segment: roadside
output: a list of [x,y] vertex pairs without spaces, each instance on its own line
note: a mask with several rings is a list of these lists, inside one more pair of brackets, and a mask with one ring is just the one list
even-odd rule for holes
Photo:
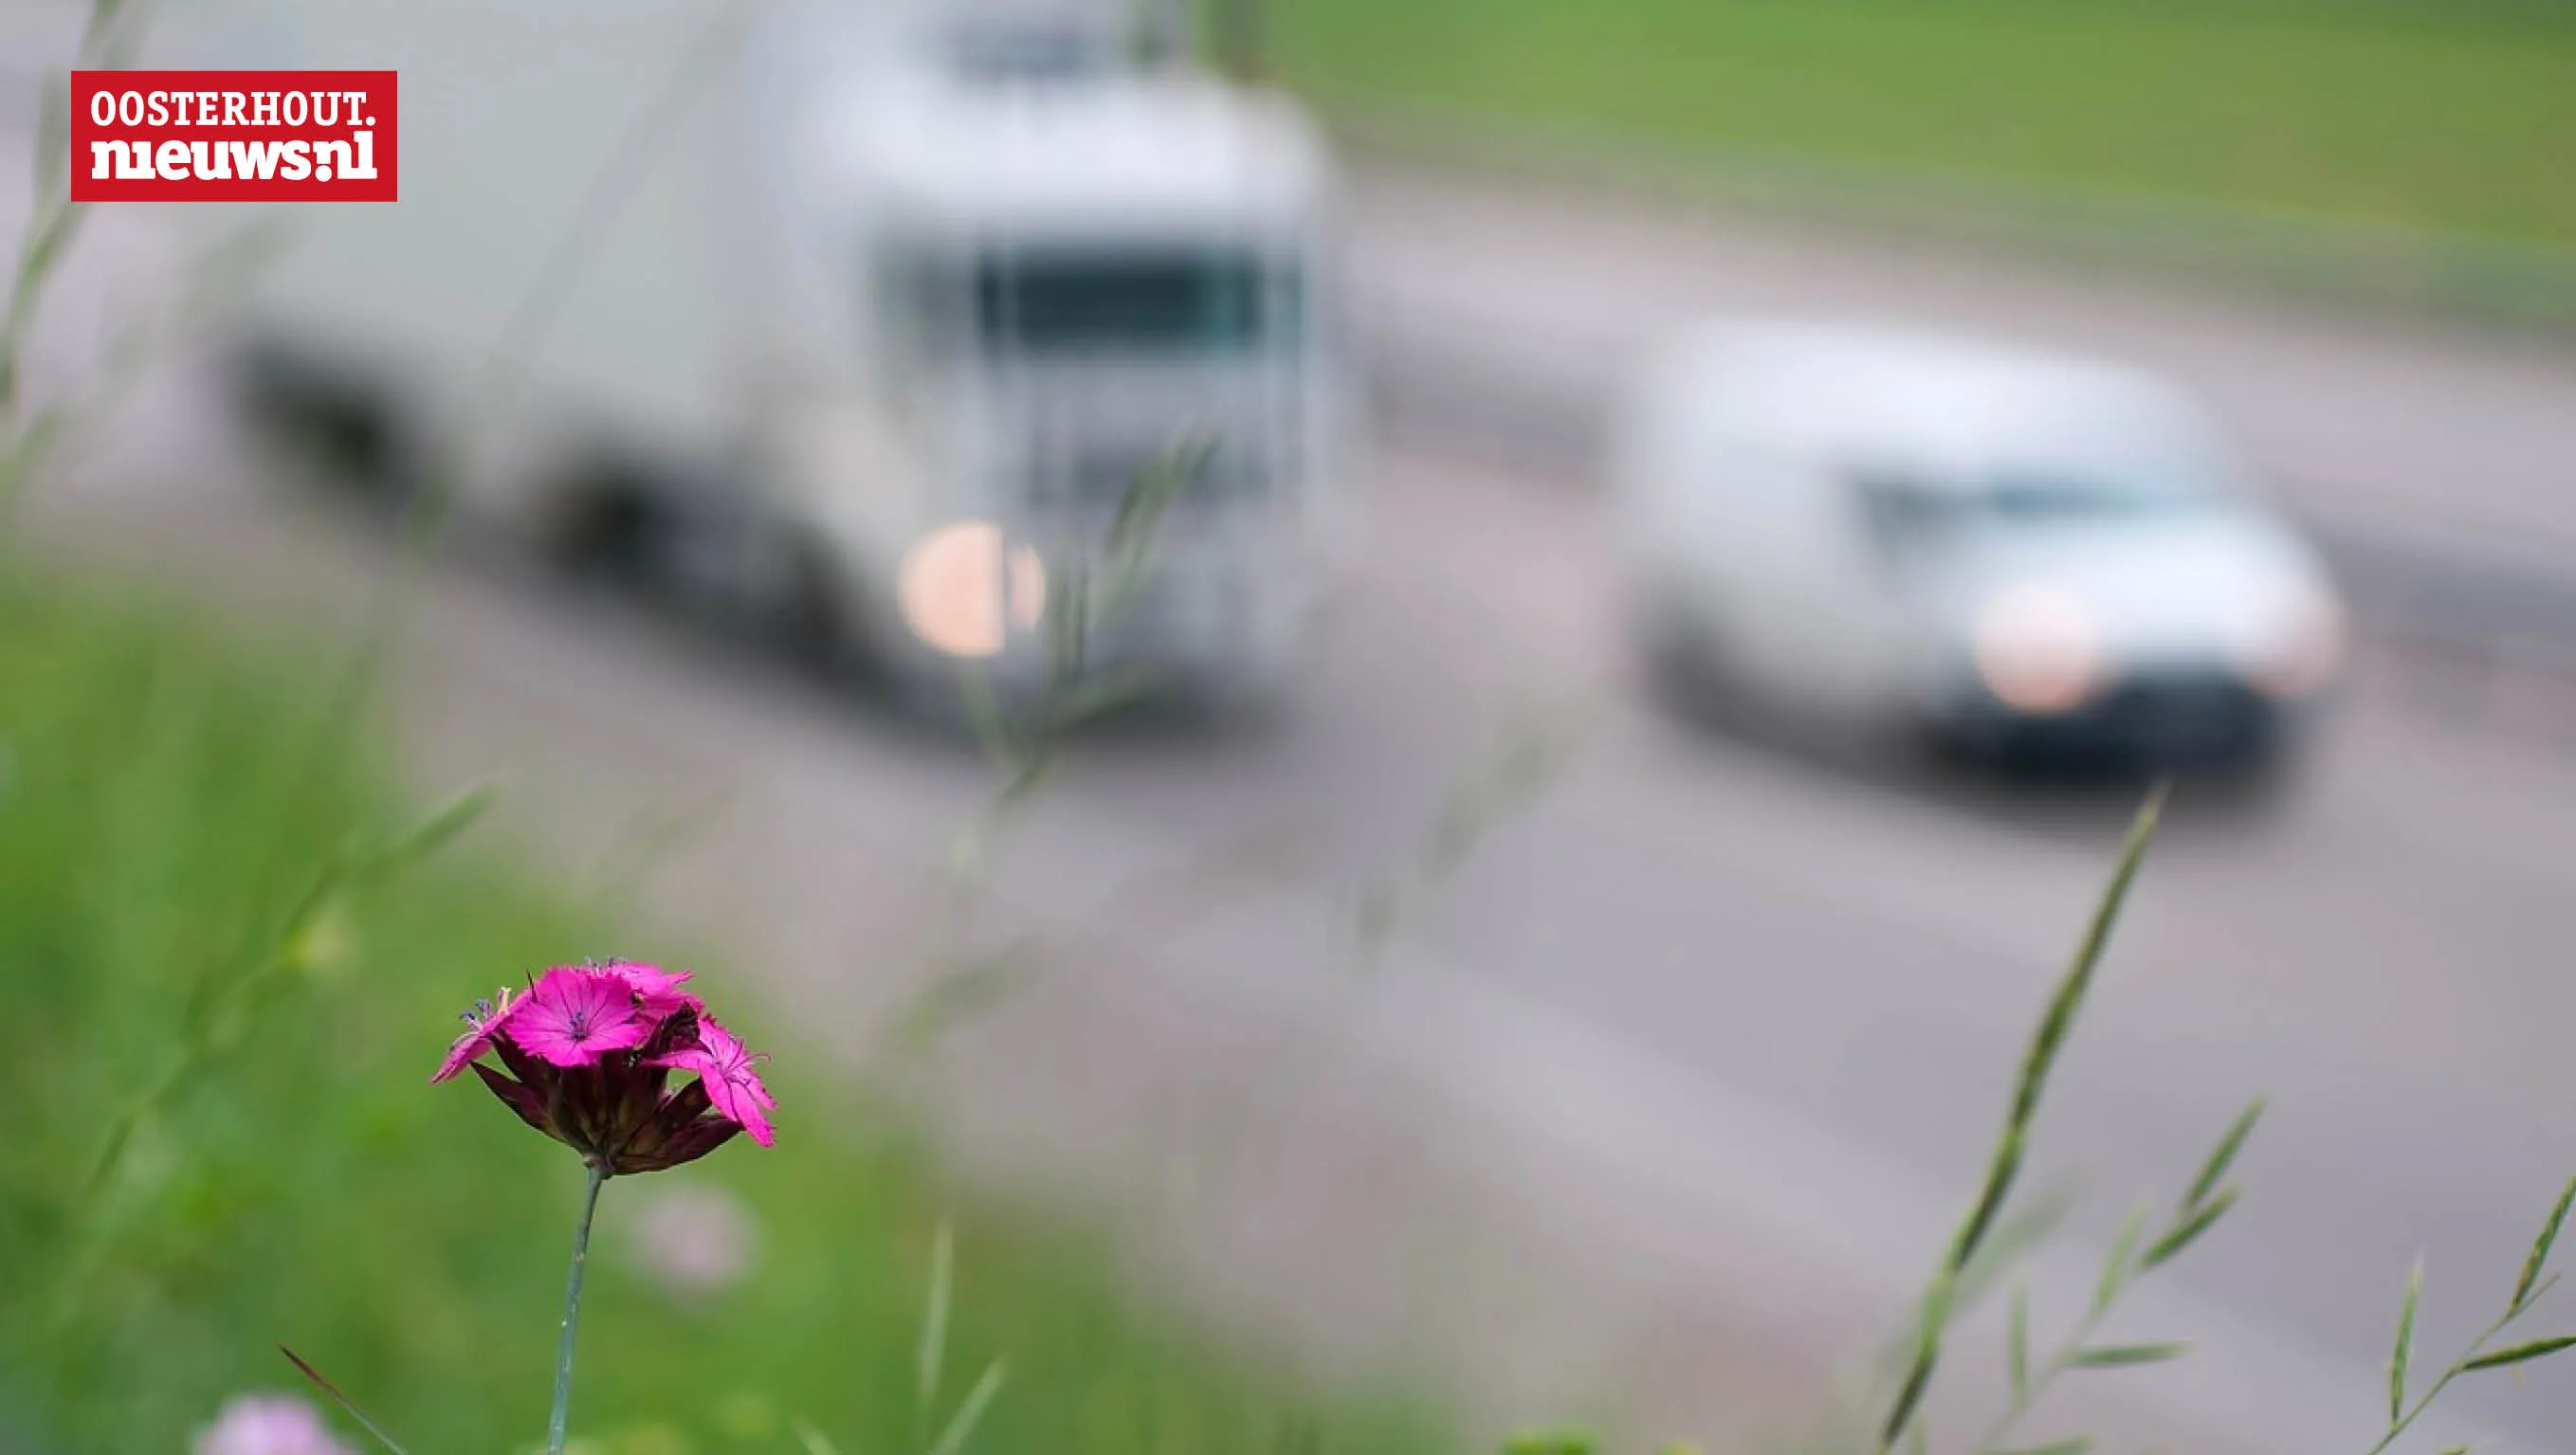
[[2054,5],[2038,0],[1969,0],[1932,9],[1885,0],[1784,7],[1737,0],[1618,0],[1573,12],[1541,0],[1309,0],[1277,7],[1267,29],[1276,67],[1369,143],[1457,170],[1463,163],[1565,182],[1593,179],[1744,214],[1840,223],[1890,237],[1933,238],[2232,279],[2264,290],[2457,314],[2566,332],[2576,321],[2576,215],[2558,162],[2576,142],[2576,31],[2561,8],[2502,0],[2378,0],[2365,6],[2285,0]]
[[2183,287],[2289,300],[2403,322],[2468,324],[2547,348],[2576,347],[2576,244],[2522,241],[2119,193],[2023,185],[1988,175],[1898,168],[1741,148],[1686,152],[1631,138],[1608,139],[1576,128],[1356,105],[1334,114],[1334,130],[1353,155],[1392,167],[1442,172],[1498,184],[1582,194],[1778,227],[1824,230],[2059,267],[2088,267]]

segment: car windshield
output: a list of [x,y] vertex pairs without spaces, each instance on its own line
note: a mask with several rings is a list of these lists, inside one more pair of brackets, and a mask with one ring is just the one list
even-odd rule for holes
[[1887,474],[1865,474],[1858,484],[1873,526],[1893,549],[1917,550],[1968,537],[1989,537],[2061,529],[2108,528],[2201,515],[2230,508],[2235,496],[2223,483],[2203,472],[2019,467],[1973,481],[1938,480]]
[[1247,251],[1170,249],[1137,252],[1019,253],[989,257],[978,266],[974,292],[977,330],[987,346],[997,351],[1042,354],[1145,352],[1237,353],[1293,345],[1299,324],[1296,276]]

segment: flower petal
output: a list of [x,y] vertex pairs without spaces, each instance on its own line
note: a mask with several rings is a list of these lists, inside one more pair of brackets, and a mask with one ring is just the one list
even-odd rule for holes
[[440,1084],[455,1077],[466,1064],[492,1048],[495,1036],[524,1008],[524,1000],[514,998],[506,987],[500,991],[496,1007],[486,1014],[469,1013],[469,1030],[454,1041],[440,1068],[431,1079],[431,1084]]
[[729,1082],[718,1082],[710,1093],[717,1111],[727,1119],[740,1125],[760,1146],[767,1147],[774,1145],[774,1134],[764,1108],[739,1086]]
[[431,1079],[432,1085],[444,1083],[459,1074],[466,1065],[490,1050],[493,1033],[488,1029],[469,1031],[457,1039]]
[[558,967],[548,971],[522,1001],[523,1008],[513,1018],[506,1034],[519,1048],[559,1067],[594,1065],[605,1052],[634,1049],[648,1038],[655,1024],[640,1012],[629,984],[617,975],[575,967]]
[[703,1011],[703,1002],[696,996],[677,988],[693,976],[689,970],[664,971],[655,966],[634,962],[614,961],[602,967],[603,971],[620,979],[631,989],[648,1017],[658,1020],[683,1009]]

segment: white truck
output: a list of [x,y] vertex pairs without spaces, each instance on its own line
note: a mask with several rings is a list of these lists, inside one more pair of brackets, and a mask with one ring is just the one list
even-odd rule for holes
[[1217,82],[1121,15],[1018,2],[711,10],[702,0],[250,0],[192,28],[206,64],[394,68],[401,74],[400,203],[296,208],[288,254],[247,316],[261,397],[399,467],[449,438],[471,441],[453,481],[460,524],[717,590],[824,649],[922,680],[972,658],[1007,692],[1048,675],[1046,578],[1094,555],[1140,474],[1184,455],[1200,462],[1161,515],[1151,578],[1088,655],[1153,672],[1166,690],[1223,701],[1267,693],[1288,678],[1332,578],[1350,504],[1356,398],[1336,335],[1330,157],[1285,100]]

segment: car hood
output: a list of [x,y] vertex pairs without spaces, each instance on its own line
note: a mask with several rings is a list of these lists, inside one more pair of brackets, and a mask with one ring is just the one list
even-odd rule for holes
[[1921,578],[1920,616],[1946,647],[1971,650],[1983,612],[2007,592],[2040,588],[2079,604],[2107,666],[2119,672],[2224,668],[2259,659],[2331,596],[2326,574],[2312,549],[2280,521],[2247,511],[2157,522],[2036,528],[1960,543]]

